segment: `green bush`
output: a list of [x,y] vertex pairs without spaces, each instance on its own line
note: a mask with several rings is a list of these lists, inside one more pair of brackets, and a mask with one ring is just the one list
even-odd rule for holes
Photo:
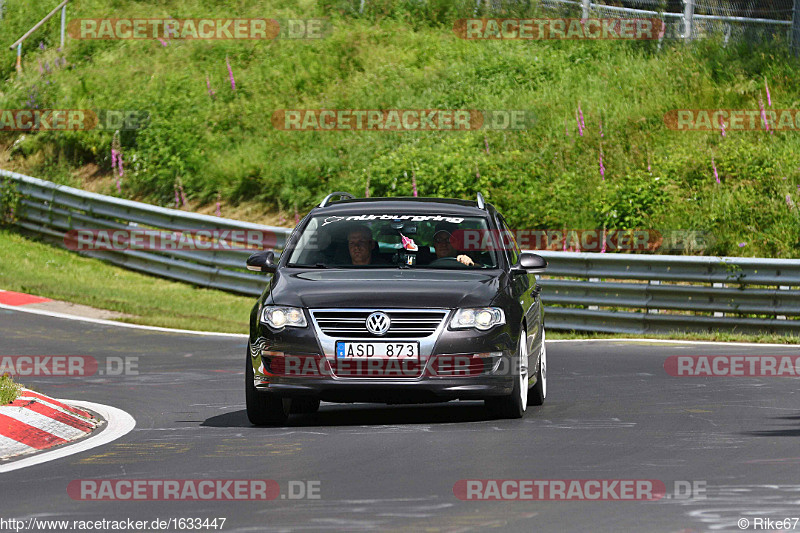
[[0,181],[0,226],[12,225],[17,220],[19,212],[21,198],[14,182],[7,178],[2,178]]

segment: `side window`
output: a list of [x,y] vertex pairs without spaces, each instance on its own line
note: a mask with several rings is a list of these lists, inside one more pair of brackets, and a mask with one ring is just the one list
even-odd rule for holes
[[502,235],[500,236],[501,242],[504,246],[504,251],[508,260],[510,265],[516,265],[519,259],[520,250],[513,233],[509,228],[504,218],[499,214],[500,227]]

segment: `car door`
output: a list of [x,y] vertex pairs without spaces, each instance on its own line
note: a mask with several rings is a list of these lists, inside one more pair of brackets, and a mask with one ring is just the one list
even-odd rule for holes
[[[528,352],[530,357],[529,368],[533,368],[530,363],[534,364],[541,348],[541,314],[539,296],[539,288],[534,274],[520,274],[511,277],[511,286],[512,294],[516,301],[520,302],[526,319],[528,339]],[[508,245],[503,247],[510,267],[518,263],[521,251],[517,243],[503,216],[499,215],[500,230],[505,234],[501,241]]]

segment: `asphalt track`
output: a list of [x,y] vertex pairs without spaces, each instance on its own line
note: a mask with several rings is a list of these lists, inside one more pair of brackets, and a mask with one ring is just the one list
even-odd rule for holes
[[[649,531],[660,532],[739,531],[737,519],[800,517],[800,401],[797,378],[683,378],[668,376],[662,365],[669,355],[732,354],[800,354],[799,347],[762,347],[723,345],[565,342],[548,344],[549,390],[545,407],[531,407],[522,420],[490,420],[480,402],[409,406],[324,404],[317,415],[294,416],[287,428],[254,428],[244,413],[243,384],[245,340],[137,330],[0,310],[0,355],[90,355],[102,362],[110,357],[138,357],[138,375],[26,378],[23,382],[56,397],[81,399],[124,409],[137,420],[136,428],[121,439],[90,451],[0,475],[0,518],[82,520],[144,520],[199,517],[227,519],[223,531],[421,531],[479,531],[489,528],[512,531]],[[257,501],[73,501],[66,491],[70,481],[80,479],[276,479],[285,497],[290,480],[319,481],[320,499]],[[666,498],[656,501],[462,501],[453,496],[454,483],[463,479],[658,479],[671,491],[675,480],[706,483],[705,499]]]

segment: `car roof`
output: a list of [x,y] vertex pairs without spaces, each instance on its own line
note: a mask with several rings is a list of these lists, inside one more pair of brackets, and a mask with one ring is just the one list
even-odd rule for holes
[[381,213],[393,214],[414,213],[432,213],[452,215],[477,216],[484,217],[489,213],[496,211],[491,204],[485,204],[487,209],[479,209],[476,202],[467,200],[423,197],[392,197],[390,198],[370,198],[348,199],[334,202],[324,207],[316,207],[312,210],[311,215],[321,214],[359,214],[364,213],[368,214]]

